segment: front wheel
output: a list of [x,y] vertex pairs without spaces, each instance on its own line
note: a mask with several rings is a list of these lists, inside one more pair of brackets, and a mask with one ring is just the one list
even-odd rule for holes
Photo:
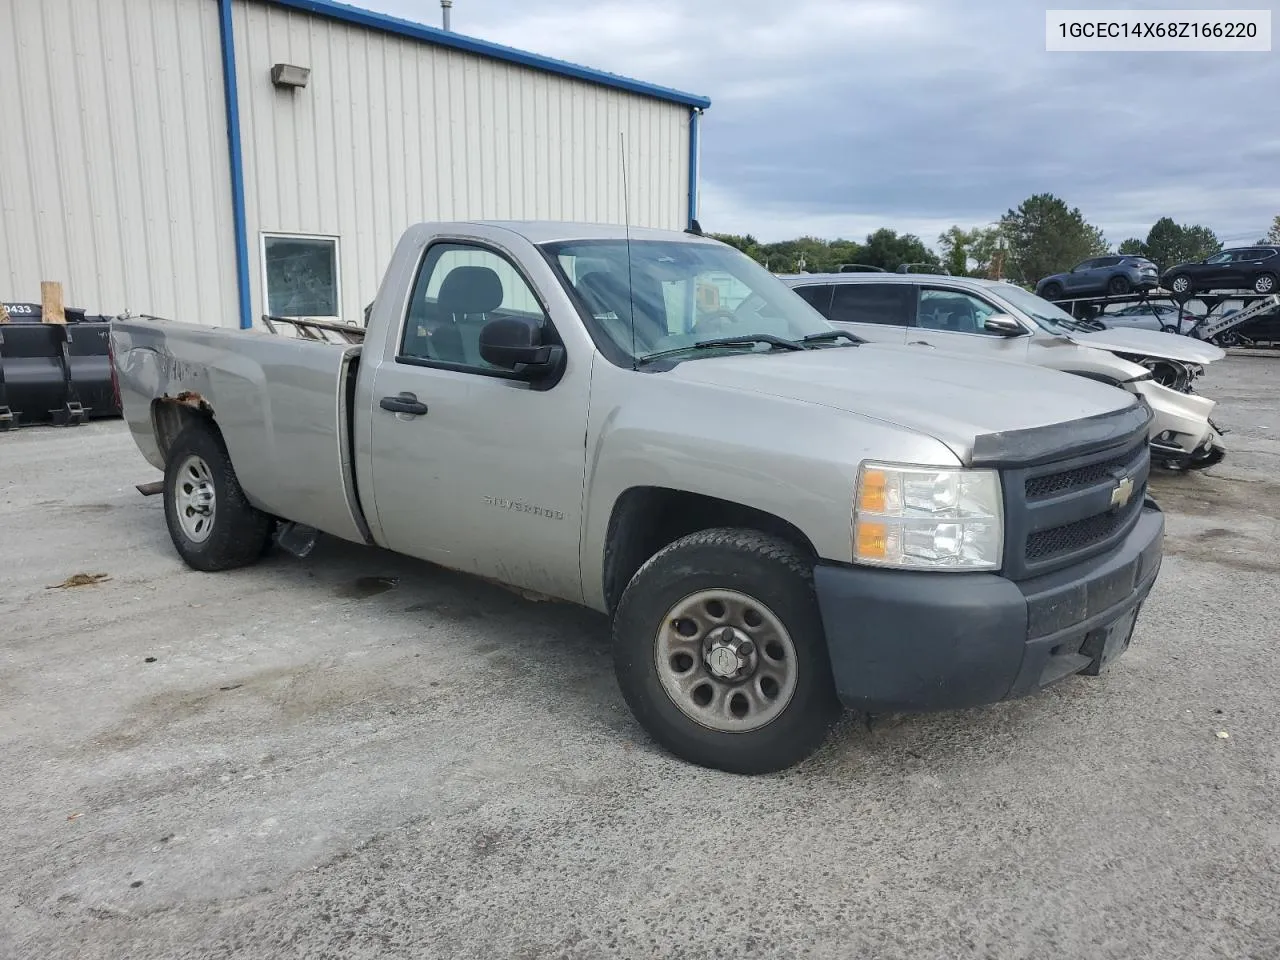
[[1190,276],[1186,274],[1180,274],[1172,278],[1169,287],[1170,291],[1174,294],[1175,299],[1182,301],[1190,299],[1194,292],[1193,286],[1193,282]]
[[269,544],[274,519],[252,506],[243,493],[220,434],[211,424],[199,420],[185,428],[175,440],[168,453],[164,485],[164,501],[167,525],[175,548],[187,565],[200,571],[219,571],[250,564],[263,556]]
[[665,547],[641,567],[625,589],[614,618],[613,643],[615,673],[625,699],[639,722],[655,741],[678,757],[698,765],[741,774],[775,773],[804,759],[822,743],[839,712],[810,565],[796,548],[777,538],[745,529],[714,529],[693,533]]
[[1041,293],[1041,297],[1048,301],[1057,301],[1062,299],[1064,294],[1064,289],[1060,283],[1052,282],[1044,286]]

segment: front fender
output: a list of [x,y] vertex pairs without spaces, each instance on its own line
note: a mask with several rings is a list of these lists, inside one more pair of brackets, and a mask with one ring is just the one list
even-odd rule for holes
[[621,375],[602,365],[593,383],[587,433],[588,452],[581,552],[584,603],[598,610],[606,610],[602,567],[613,508],[624,492],[637,487],[653,487],[713,497],[776,516],[804,534],[822,559],[846,563],[852,561],[852,510],[858,466],[864,458],[912,463],[958,464],[957,456],[940,441],[881,421],[864,418],[831,407],[747,392],[723,390],[688,382]]

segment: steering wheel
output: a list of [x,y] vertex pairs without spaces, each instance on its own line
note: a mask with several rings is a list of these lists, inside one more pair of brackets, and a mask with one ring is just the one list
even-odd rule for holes
[[737,324],[739,320],[734,311],[722,308],[702,316],[695,324],[695,329],[700,330],[709,328],[713,330],[720,329]]

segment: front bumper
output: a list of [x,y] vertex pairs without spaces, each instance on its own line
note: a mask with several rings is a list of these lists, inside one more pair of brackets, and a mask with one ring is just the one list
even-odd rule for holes
[[1155,580],[1161,564],[1164,520],[1159,508],[1149,499],[1131,533],[1109,552],[1063,570],[1021,582],[986,573],[960,574],[880,570],[827,563],[815,567],[815,584],[837,691],[845,707],[870,711],[921,711],[965,708],[1023,696],[1075,673],[1096,673],[1127,647],[1134,621]]
[[1134,392],[1145,398],[1153,413],[1149,434],[1153,459],[1176,466],[1194,465],[1208,461],[1218,462],[1225,451],[1223,438],[1210,419],[1210,414],[1216,405],[1213,401],[1195,394],[1185,393],[1146,380],[1131,383]]

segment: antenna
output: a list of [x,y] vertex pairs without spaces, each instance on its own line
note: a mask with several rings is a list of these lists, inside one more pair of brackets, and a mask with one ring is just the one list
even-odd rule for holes
[[629,193],[627,181],[627,160],[625,142],[625,134],[619,130],[621,158],[624,217],[624,225],[626,241],[630,331],[631,337],[631,350],[633,370],[638,370],[638,362],[636,357],[635,304],[632,270],[632,255],[630,231],[629,202]]

